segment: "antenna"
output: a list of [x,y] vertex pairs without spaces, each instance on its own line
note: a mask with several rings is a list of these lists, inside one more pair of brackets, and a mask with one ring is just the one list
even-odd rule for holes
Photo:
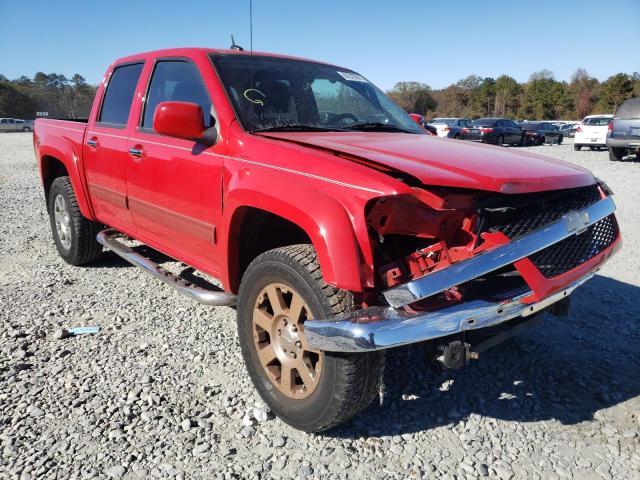
[[252,5],[252,0],[249,0],[249,9],[250,31],[250,89],[253,91],[254,86],[253,81],[253,36]]
[[230,49],[233,50],[244,51],[244,49],[240,46],[236,44],[234,38],[233,34],[231,34],[231,44]]

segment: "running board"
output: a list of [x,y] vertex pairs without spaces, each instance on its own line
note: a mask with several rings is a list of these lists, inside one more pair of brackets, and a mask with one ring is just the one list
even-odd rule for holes
[[97,237],[97,241],[114,252],[114,253],[177,290],[201,303],[214,306],[232,306],[236,304],[237,297],[229,292],[208,290],[197,286],[181,277],[172,273],[134,250],[116,239],[125,235],[114,229],[107,229],[98,233]]

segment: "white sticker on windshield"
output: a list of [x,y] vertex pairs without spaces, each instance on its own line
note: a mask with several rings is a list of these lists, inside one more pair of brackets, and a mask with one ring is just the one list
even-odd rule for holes
[[368,83],[368,82],[365,78],[358,74],[353,72],[345,72],[337,71],[338,74],[348,81],[352,81]]

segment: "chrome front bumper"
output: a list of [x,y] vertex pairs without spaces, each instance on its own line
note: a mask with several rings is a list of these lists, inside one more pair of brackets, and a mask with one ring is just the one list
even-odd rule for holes
[[466,260],[383,292],[390,307],[372,307],[354,312],[346,318],[330,320],[307,320],[304,325],[306,341],[311,349],[340,352],[358,352],[384,349],[429,340],[454,334],[467,330],[489,327],[519,317],[528,316],[549,306],[570,294],[573,290],[593,276],[593,271],[565,288],[534,304],[524,304],[522,300],[533,292],[529,291],[503,302],[494,302],[475,300],[434,311],[409,314],[399,308],[487,274],[529,256],[569,237],[583,232],[590,226],[612,214],[615,210],[615,204],[609,196],[582,210],[566,214],[557,221],[508,243]]

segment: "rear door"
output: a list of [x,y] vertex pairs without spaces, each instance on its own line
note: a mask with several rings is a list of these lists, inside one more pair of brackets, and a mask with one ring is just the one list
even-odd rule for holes
[[127,126],[133,98],[143,67],[143,61],[117,65],[107,74],[108,78],[101,104],[96,116],[88,126],[83,149],[83,155],[88,186],[93,207],[97,217],[102,222],[126,232],[135,232],[135,226],[127,204],[126,171],[129,156],[127,150],[128,133]]
[[184,261],[207,266],[209,272],[219,272],[219,253],[216,248],[216,225],[220,225],[221,209],[221,189],[223,156],[226,152],[226,143],[220,138],[216,145],[206,147],[192,140],[171,137],[159,134],[153,130],[153,118],[157,105],[164,101],[178,101],[195,103],[201,106],[206,127],[215,126],[215,116],[211,99],[199,68],[211,68],[209,64],[199,67],[189,58],[158,58],[155,63],[140,112],[137,128],[129,141],[129,148],[138,153],[129,157],[128,185],[129,204],[138,229],[154,243],[163,247],[163,251]]

